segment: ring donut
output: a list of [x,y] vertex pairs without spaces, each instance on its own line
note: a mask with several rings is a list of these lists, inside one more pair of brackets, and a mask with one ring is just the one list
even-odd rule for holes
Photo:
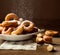
[[16,30],[12,31],[11,35],[12,34],[13,35],[17,35],[22,34],[23,30],[23,26],[21,25],[17,27]]
[[29,32],[33,30],[34,28],[34,23],[28,20],[26,20],[22,22],[21,25],[23,25],[25,31]]
[[54,36],[58,34],[58,31],[50,30],[46,30],[45,33],[45,35]]
[[14,26],[18,26],[18,23],[15,21],[3,21],[2,24],[3,27]]
[[13,31],[11,27],[7,28],[8,27],[4,27],[2,31],[2,34],[6,34],[10,35],[12,31]]
[[10,13],[6,15],[5,20],[6,21],[8,21],[12,19],[14,20],[18,20],[18,16],[14,13]]
[[0,23],[1,28],[2,27],[2,23]]
[[0,35],[3,29],[3,27],[0,27]]

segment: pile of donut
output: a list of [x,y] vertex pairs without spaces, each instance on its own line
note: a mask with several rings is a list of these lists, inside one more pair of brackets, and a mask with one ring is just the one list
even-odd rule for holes
[[47,30],[43,33],[38,33],[36,39],[36,43],[41,44],[45,44],[43,43],[49,44],[47,46],[47,50],[50,51],[55,51],[56,50],[54,46],[52,45],[53,41],[53,37],[58,36],[59,36],[59,32],[57,31],[51,30]]
[[45,43],[43,42],[48,43],[52,43],[52,39],[54,36],[58,36],[59,34],[59,32],[57,31],[51,30],[47,30],[43,33],[38,33],[36,38],[36,42],[39,43],[43,43],[41,42]]
[[26,20],[25,20],[22,18],[18,18],[18,16],[14,13],[10,13],[6,15],[5,19],[6,20],[1,23],[0,24],[0,34],[4,34],[13,35],[20,35],[20,34],[33,32],[33,31],[35,28],[36,30],[35,25],[32,21]]

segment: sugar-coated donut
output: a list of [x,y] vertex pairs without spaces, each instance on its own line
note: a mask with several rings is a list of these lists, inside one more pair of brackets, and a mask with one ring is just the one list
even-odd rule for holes
[[15,21],[3,21],[2,24],[2,26],[6,27],[7,25],[7,27],[10,26],[18,26],[18,23]]
[[34,23],[28,20],[26,20],[22,22],[21,25],[23,25],[25,31],[29,32],[33,30],[34,28]]
[[7,28],[8,27],[4,27],[2,31],[2,34],[6,34],[10,35],[12,31],[13,31],[11,27]]
[[12,19],[14,20],[18,20],[18,16],[14,13],[10,13],[6,15],[5,20],[6,21],[8,21]]
[[11,35],[12,34],[13,35],[17,35],[22,34],[23,30],[23,26],[21,25],[17,27],[16,30],[12,31]]

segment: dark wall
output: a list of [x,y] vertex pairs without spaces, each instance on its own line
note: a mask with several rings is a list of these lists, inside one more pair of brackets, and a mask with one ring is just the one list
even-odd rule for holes
[[33,21],[34,23],[35,21],[36,26],[40,27],[38,28],[52,29],[56,30],[60,30],[60,1],[58,0],[1,0],[0,3],[0,19],[1,21],[0,22],[4,20],[4,18],[6,15],[7,14],[11,12],[12,12],[16,13],[19,17],[23,17],[24,19],[28,19]]
[[[40,28],[47,28],[45,29],[49,28],[48,29],[60,30],[60,1],[58,0],[37,0],[36,2],[35,0],[34,7],[34,19],[35,17],[34,21]],[[40,25],[38,25],[38,24],[39,24]]]

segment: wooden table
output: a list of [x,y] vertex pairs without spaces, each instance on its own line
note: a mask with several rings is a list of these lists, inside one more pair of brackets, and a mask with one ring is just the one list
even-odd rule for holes
[[31,51],[30,49],[30,51],[18,50],[0,50],[0,55],[60,55],[60,38],[53,38],[54,44],[55,49],[56,47],[56,51],[54,52],[49,52],[46,50],[46,46],[42,45],[44,46],[38,46],[36,51]]

